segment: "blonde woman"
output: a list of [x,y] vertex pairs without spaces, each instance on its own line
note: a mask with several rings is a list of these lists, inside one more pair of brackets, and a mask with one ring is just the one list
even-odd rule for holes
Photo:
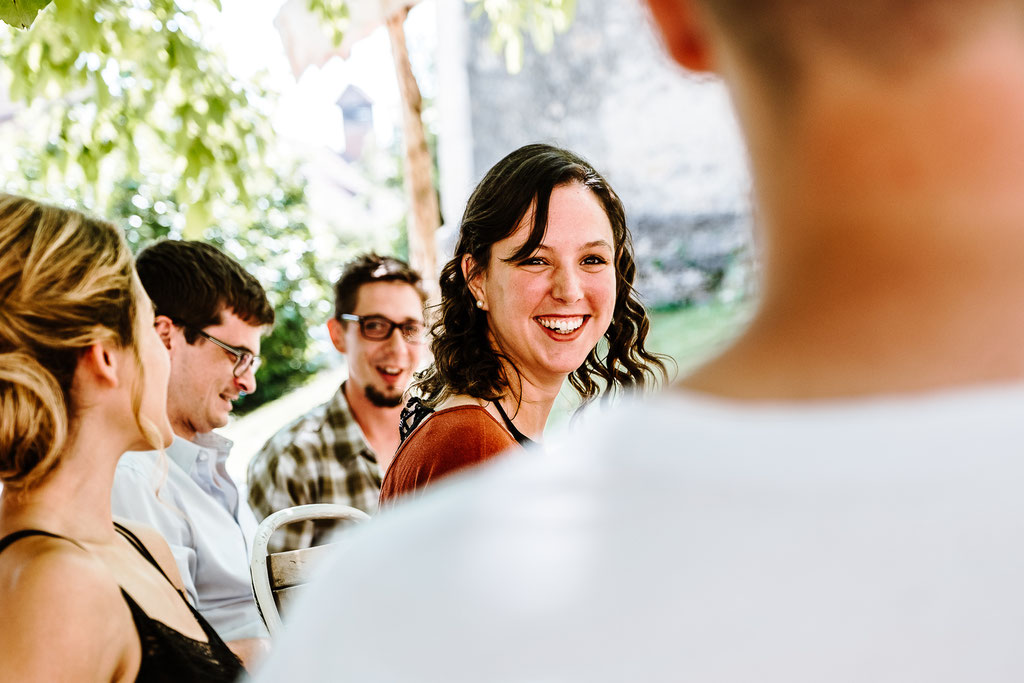
[[180,593],[180,578],[166,542],[153,530],[114,523],[109,509],[115,465],[123,451],[165,447],[172,438],[165,407],[169,360],[153,328],[153,310],[138,281],[123,237],[113,225],[16,196],[0,194],[0,482],[0,602],[5,617],[0,621],[1,681],[232,681],[240,674],[240,663]]

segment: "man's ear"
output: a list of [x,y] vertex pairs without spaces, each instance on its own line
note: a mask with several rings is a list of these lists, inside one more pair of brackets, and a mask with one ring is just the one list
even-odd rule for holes
[[464,254],[460,263],[461,270],[470,292],[476,301],[478,306],[482,310],[488,310],[488,303],[484,294],[483,282],[485,275],[483,270],[479,271],[471,277],[471,273],[475,267],[475,261],[471,255]]
[[330,318],[327,323],[329,335],[333,345],[340,353],[347,354],[347,341],[345,335],[345,331],[344,324],[336,318]]
[[666,48],[674,60],[688,70],[702,72],[710,72],[716,70],[711,41],[711,30],[706,12],[699,4],[697,0],[648,0],[654,20],[658,27]]
[[171,349],[171,336],[175,326],[174,324],[168,316],[159,315],[154,318],[154,327],[164,344],[166,348]]
[[118,373],[118,359],[112,348],[104,343],[94,343],[80,353],[76,371],[84,371],[90,379],[98,384],[116,388],[119,382]]

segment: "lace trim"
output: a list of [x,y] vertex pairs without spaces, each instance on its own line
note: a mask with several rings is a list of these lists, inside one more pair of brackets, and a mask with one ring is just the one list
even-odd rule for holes
[[401,412],[399,428],[400,434],[400,443],[404,443],[405,439],[430,415],[435,411],[423,404],[421,400],[417,397],[412,397],[408,402]]

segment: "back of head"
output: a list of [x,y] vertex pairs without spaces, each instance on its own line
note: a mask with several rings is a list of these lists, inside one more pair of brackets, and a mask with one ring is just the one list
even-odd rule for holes
[[[1001,380],[1019,372],[1021,344],[1008,333],[1012,324],[994,314],[1022,291],[1018,276],[1024,207],[1018,187],[1023,164],[1019,153],[1024,43],[1024,2],[1009,0],[648,0],[672,57],[685,67],[718,72],[728,86],[746,140],[755,196],[762,282],[757,313],[738,341],[686,379],[687,389],[734,397],[801,399],[932,390],[953,385]],[[943,287],[950,271],[958,273],[956,296],[972,302],[952,307]],[[986,340],[986,351],[978,353],[977,339]]]
[[[816,63],[816,56],[824,45],[841,52],[854,61],[884,73],[896,73],[911,67],[922,57],[926,57],[950,44],[956,37],[963,34],[986,9],[997,6],[1022,8],[1020,0],[865,0],[857,2],[838,0],[696,0],[735,41],[742,53],[778,89],[789,92]],[[655,3],[689,3],[693,0],[651,0]]]
[[396,282],[408,284],[414,288],[425,303],[426,294],[422,286],[422,280],[419,274],[403,261],[393,257],[381,256],[375,253],[369,253],[357,257],[346,263],[340,276],[334,285],[335,303],[335,318],[339,319],[342,314],[351,313],[356,309],[359,290],[362,285],[380,282]]
[[144,249],[138,254],[136,267],[143,286],[153,302],[156,316],[166,316],[184,327],[187,341],[192,344],[197,337],[196,330],[221,323],[221,312],[226,309],[253,326],[273,325],[274,312],[260,283],[231,257],[212,245],[197,241],[166,240],[154,244]]
[[74,211],[43,205],[22,197],[0,194],[0,478],[9,489],[28,487],[42,480],[53,468],[73,426],[76,408],[70,393],[79,353],[95,343],[104,342],[135,348],[136,301],[131,255],[120,231],[108,222],[92,219]]

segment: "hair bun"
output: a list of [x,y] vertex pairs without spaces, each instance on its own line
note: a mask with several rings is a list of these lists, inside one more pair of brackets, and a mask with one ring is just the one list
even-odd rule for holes
[[0,477],[9,488],[20,488],[30,486],[45,477],[56,466],[57,457],[67,440],[68,418],[63,393],[57,379],[32,355],[20,351],[0,354],[0,453],[6,454],[0,461]]

